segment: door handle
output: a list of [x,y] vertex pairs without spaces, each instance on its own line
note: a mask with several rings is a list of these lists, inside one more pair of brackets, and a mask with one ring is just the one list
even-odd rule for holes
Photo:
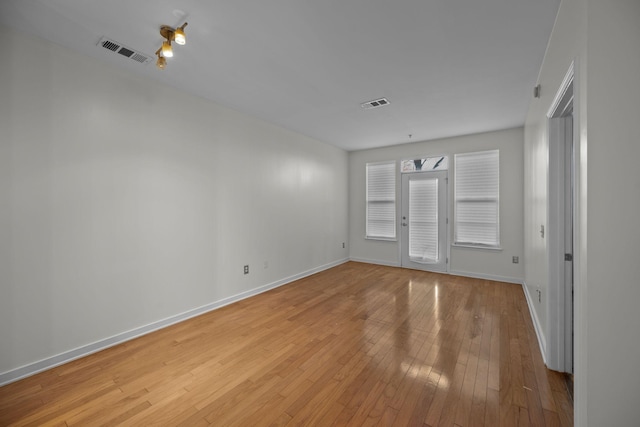
[[402,225],[403,226],[407,226],[407,223],[403,222]]

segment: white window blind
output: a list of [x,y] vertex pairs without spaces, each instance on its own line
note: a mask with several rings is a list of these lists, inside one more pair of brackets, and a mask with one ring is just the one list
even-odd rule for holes
[[438,231],[438,179],[430,179],[428,180],[415,180],[409,181],[409,256],[412,261],[417,262],[437,262],[439,250]]
[[455,244],[491,247],[499,247],[500,243],[499,226],[499,150],[460,154],[455,154],[455,220],[454,233]]
[[394,161],[389,163],[384,163],[366,164],[366,237],[376,239],[386,239],[391,240],[396,238],[396,166]]

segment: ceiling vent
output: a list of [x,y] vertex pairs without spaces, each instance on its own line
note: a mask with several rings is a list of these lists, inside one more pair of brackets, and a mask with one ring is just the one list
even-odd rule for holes
[[391,103],[385,98],[381,98],[372,101],[366,102],[361,104],[361,107],[365,109],[372,109],[388,105]]
[[144,64],[151,62],[152,56],[140,52],[125,46],[122,44],[111,39],[104,37],[96,45],[113,52],[119,54],[126,58],[130,59],[139,63]]

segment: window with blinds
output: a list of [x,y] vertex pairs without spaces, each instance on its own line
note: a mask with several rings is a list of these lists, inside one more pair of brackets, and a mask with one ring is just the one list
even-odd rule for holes
[[396,240],[396,166],[395,162],[388,162],[386,163],[368,163],[366,166],[366,238],[386,240]]
[[498,248],[500,244],[499,219],[499,150],[493,150],[473,153],[456,154],[454,159],[455,169],[455,209],[454,244]]

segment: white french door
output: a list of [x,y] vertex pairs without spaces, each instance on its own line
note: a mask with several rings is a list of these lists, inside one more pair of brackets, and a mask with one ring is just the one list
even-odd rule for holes
[[447,272],[447,170],[438,172],[430,172],[408,173],[402,175],[401,239],[401,260],[402,267],[432,271]]

